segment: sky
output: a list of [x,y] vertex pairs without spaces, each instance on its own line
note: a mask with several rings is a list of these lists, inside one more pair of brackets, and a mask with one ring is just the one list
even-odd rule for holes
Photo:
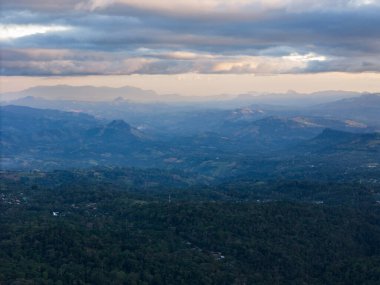
[[33,86],[58,84],[108,86],[116,87],[130,85],[163,93],[177,93],[187,95],[206,95],[222,93],[263,92],[283,92],[290,90],[309,92],[324,90],[342,90],[380,92],[380,0],[321,0],[317,1],[297,0],[159,0],[2,0],[1,5],[0,36],[1,54],[1,71],[0,84],[1,92],[16,91]]

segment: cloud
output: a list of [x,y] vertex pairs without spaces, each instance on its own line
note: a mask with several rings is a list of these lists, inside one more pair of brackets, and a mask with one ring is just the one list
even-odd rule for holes
[[111,53],[95,51],[67,50],[33,49],[3,50],[3,57],[2,72],[11,75],[19,75],[22,69],[21,75],[37,76],[46,75],[70,75],[75,74],[88,75],[105,74],[109,75],[128,74],[169,74],[192,73],[229,73],[242,74],[246,73],[265,74],[275,74],[301,72],[307,69],[309,62],[326,60],[324,56],[313,54],[300,55],[296,54],[280,57],[235,55],[201,54],[186,51],[169,53],[164,51],[152,53],[144,49],[136,51],[134,56],[126,52]]
[[325,0],[314,1],[306,0],[200,0],[188,0],[184,1],[170,0],[162,0],[158,1],[154,0],[62,0],[58,1],[52,0],[4,0],[1,7],[5,10],[31,11],[38,12],[61,13],[65,11],[100,11],[108,13],[114,13],[121,12],[124,14],[130,11],[135,14],[137,11],[160,14],[171,15],[175,17],[190,15],[194,16],[201,14],[210,17],[217,14],[230,15],[258,15],[268,13],[275,11],[288,12],[327,11],[335,10],[340,11],[352,10],[365,7],[380,7],[380,0],[335,0],[337,1]]
[[49,11],[53,12],[65,10],[69,10],[75,8],[78,2],[84,2],[80,0],[62,0],[58,1],[52,0],[6,0],[1,2],[2,8],[8,10],[20,10],[43,11]]
[[380,52],[380,0],[324,0],[318,1],[296,0],[192,0],[183,1],[165,0],[160,1],[146,0],[71,0],[53,1],[5,0],[3,5],[4,15],[0,23],[0,38],[3,75],[17,75],[124,74],[223,73],[252,73],[256,74],[311,73],[331,71],[355,72],[380,71],[380,64],[377,59]]
[[376,0],[353,0],[345,1],[339,0],[335,1],[325,0],[316,1],[302,0],[201,0],[188,0],[184,1],[170,0],[153,1],[151,0],[91,0],[87,1],[81,1],[76,7],[80,9],[100,10],[115,6],[120,7],[124,6],[131,8],[131,7],[142,10],[161,12],[168,14],[179,14],[181,15],[199,13],[203,14],[226,13],[249,13],[253,14],[258,12],[262,13],[274,10],[281,10],[302,12],[314,10],[337,9],[348,9],[359,6],[373,6],[380,5],[380,1]]

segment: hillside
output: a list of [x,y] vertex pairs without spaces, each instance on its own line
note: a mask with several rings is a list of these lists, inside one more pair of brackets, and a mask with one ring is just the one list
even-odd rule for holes
[[329,103],[318,105],[311,108],[310,111],[315,114],[319,114],[336,118],[341,119],[351,119],[360,121],[366,123],[376,125],[379,129],[380,115],[380,94],[368,94],[363,96],[344,99]]

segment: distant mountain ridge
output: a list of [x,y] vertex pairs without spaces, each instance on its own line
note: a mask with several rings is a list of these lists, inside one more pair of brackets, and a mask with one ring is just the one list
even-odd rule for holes
[[341,91],[326,91],[304,94],[295,92],[277,93],[258,93],[254,92],[243,94],[224,94],[205,96],[184,96],[173,94],[161,95],[151,90],[144,90],[136,87],[126,86],[117,88],[109,87],[79,86],[58,85],[54,86],[40,86],[34,87],[21,91],[1,94],[1,101],[11,101],[32,96],[32,97],[41,98],[52,100],[68,100],[92,102],[125,100],[133,102],[148,103],[156,102],[177,103],[181,102],[194,103],[208,103],[217,107],[241,107],[252,104],[257,104],[300,107],[298,106],[308,106],[325,103],[341,99],[362,95],[364,93]]
[[380,94],[368,94],[357,97],[348,98],[328,103],[317,105],[310,108],[309,111],[314,114],[334,117],[338,119],[352,119],[357,120],[368,123],[376,124],[378,125],[380,121]]
[[362,95],[363,93],[347,91],[331,90],[332,91],[326,90],[328,91],[321,91],[309,93],[300,93],[293,91],[289,91],[285,93],[266,93],[262,94],[254,93],[241,94],[236,97],[235,100],[244,102],[247,104],[261,104],[282,106],[293,107],[298,107],[311,106],[319,104],[331,102],[347,98],[350,98]]
[[180,98],[176,95],[160,95],[151,90],[144,90],[136,87],[126,86],[118,88],[106,87],[82,86],[57,85],[55,86],[40,86],[34,87],[18,92],[2,94],[2,101],[16,100],[25,97],[34,97],[52,100],[64,100],[87,101],[91,102],[104,101],[112,101],[116,99],[123,100],[129,100],[138,102],[169,101]]
[[380,133],[354,133],[331,129],[325,129],[323,132],[314,138],[299,145],[296,150],[305,153],[320,155],[342,155],[342,158],[346,156],[342,153],[349,153],[351,154],[360,152],[367,153],[369,157],[377,161],[380,161]]

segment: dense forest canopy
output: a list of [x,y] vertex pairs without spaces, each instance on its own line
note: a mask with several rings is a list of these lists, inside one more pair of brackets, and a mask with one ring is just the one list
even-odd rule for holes
[[[236,182],[217,186],[205,185],[192,186],[186,183],[192,179],[176,173],[148,170],[125,169],[103,170],[98,169],[77,172],[61,171],[50,173],[36,172],[32,173],[14,172],[2,173],[0,205],[0,280],[5,284],[249,284],[377,284],[380,279],[380,207],[373,195],[379,195],[379,189],[373,186],[348,183],[317,183],[297,181],[269,182]],[[156,186],[173,178],[173,174],[176,178],[172,186],[160,187]],[[141,181],[149,181],[145,186]]]

